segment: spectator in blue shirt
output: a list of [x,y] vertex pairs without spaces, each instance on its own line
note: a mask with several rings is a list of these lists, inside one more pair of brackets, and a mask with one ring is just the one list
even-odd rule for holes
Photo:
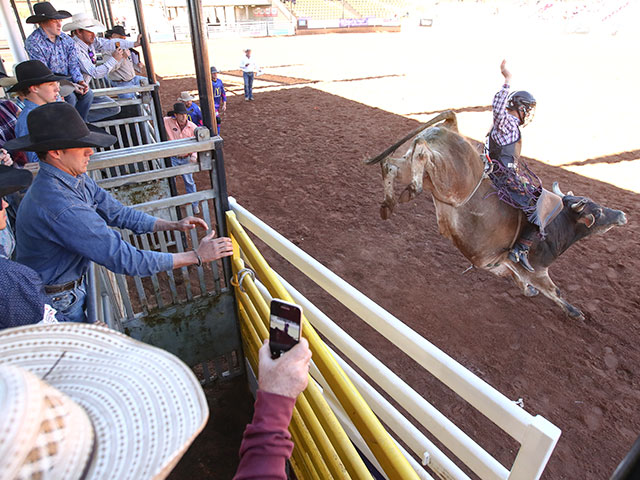
[[222,121],[222,117],[226,111],[226,103],[227,101],[226,94],[223,83],[218,77],[217,75],[219,72],[214,65],[210,69],[211,73],[214,102],[216,115],[217,129],[219,135]]
[[227,238],[214,238],[215,231],[204,237],[196,250],[177,254],[140,250],[123,240],[120,234],[108,227],[128,228],[138,234],[169,230],[188,231],[198,226],[207,229],[209,225],[198,217],[187,217],[177,222],[163,220],[124,206],[96,184],[86,173],[90,156],[94,153],[93,147],[108,147],[116,141],[115,136],[90,130],[74,108],[65,103],[57,102],[41,106],[32,111],[28,119],[30,135],[14,139],[7,143],[7,148],[38,152],[42,167],[20,206],[17,221],[17,260],[35,270],[41,277],[54,308],[63,313],[69,321],[86,322],[85,308],[86,300],[85,276],[91,261],[104,266],[117,273],[135,276],[148,276],[159,272],[215,260],[233,254],[231,240]]
[[194,102],[193,103],[194,98],[190,95],[188,91],[183,91],[176,101],[184,103],[185,106],[188,113],[188,120],[192,122],[197,126],[203,126],[203,122],[201,110],[199,106]]
[[75,44],[71,37],[62,32],[62,20],[72,16],[69,12],[62,10],[58,11],[48,2],[35,3],[33,7],[34,14],[26,19],[26,23],[38,24],[38,28],[25,40],[25,47],[31,59],[39,60],[43,63],[53,72],[59,75],[70,77],[76,86],[75,91],[65,96],[65,101],[76,107],[82,118],[86,119],[93,100],[93,93],[83,78]]
[[[48,323],[54,323],[63,318],[56,318],[56,312],[48,303],[40,277],[30,268],[10,260],[11,253],[15,244],[7,223],[6,210],[8,205],[4,199],[6,196],[28,187],[32,180],[32,174],[25,170],[0,165],[0,293],[0,329],[37,323],[44,320]],[[10,243],[4,242],[5,238],[11,239]],[[7,238],[3,235],[8,232]]]
[[[49,68],[38,60],[29,60],[18,64],[15,69],[16,73],[17,83],[8,90],[8,92],[15,92],[23,98],[24,107],[18,117],[15,129],[15,137],[28,135],[27,119],[31,111],[42,105],[60,100],[61,82],[69,92],[73,88],[72,84],[65,77],[53,74]],[[27,152],[27,162],[37,162],[38,158],[35,152]]]

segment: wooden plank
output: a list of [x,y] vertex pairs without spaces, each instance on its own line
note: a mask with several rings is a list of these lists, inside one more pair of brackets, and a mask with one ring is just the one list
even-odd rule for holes
[[[159,309],[164,307],[164,303],[160,289],[159,282],[157,274],[153,274],[150,276],[157,303]],[[145,250],[151,250],[149,243],[148,236],[145,234],[139,235],[139,237]]]
[[[186,291],[187,298],[189,301],[193,300],[193,294],[191,289],[191,285],[188,267],[184,266],[186,267],[181,267],[181,270]],[[177,231],[173,231],[176,246],[178,253],[183,253],[184,249],[182,239],[181,232]]]
[[[140,277],[133,277],[135,286],[138,294],[138,298],[140,303],[147,312],[150,308],[149,303]],[[131,241],[132,234],[127,230],[120,230],[122,235],[125,240],[135,246],[135,235],[134,238],[134,242]],[[127,295],[128,297],[128,290]]]
[[173,197],[165,198],[142,203],[135,206],[137,210],[145,211],[150,211],[162,209],[183,205],[196,201],[206,200],[214,197],[215,192],[212,190],[203,190],[203,191],[187,194],[180,195]]
[[[218,266],[218,262],[210,262],[209,265],[213,274],[215,294],[219,294],[221,290],[220,278]],[[204,200],[201,204],[201,209],[204,219],[212,229],[216,226],[211,222],[211,217],[209,207],[209,202]]]
[[167,178],[185,174],[199,172],[200,169],[198,164],[191,163],[174,167],[170,167],[160,170],[153,170],[145,172],[131,173],[97,181],[98,185],[102,188],[106,189],[149,182],[155,180]]
[[[199,279],[201,294],[203,296],[207,294],[204,272],[204,265],[201,266],[197,267],[196,266],[197,270]],[[197,229],[195,228],[190,230],[192,245],[192,249],[196,250],[198,246]],[[193,207],[190,202],[186,207],[188,216],[194,216]]]
[[123,301],[127,318],[133,318],[135,315],[131,302],[125,276],[120,274],[116,274],[116,281],[118,285]]
[[[169,280],[169,286],[171,294],[172,299],[172,303],[178,303],[178,295],[173,270],[168,270],[167,273]],[[168,253],[167,243],[165,237],[165,232],[160,231],[157,236],[160,244],[160,250],[163,252]]]

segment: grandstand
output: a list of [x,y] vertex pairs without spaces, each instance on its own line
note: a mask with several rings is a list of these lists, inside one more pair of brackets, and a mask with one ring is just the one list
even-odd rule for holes
[[358,19],[369,18],[388,19],[397,18],[405,14],[407,10],[407,0],[297,0],[294,2],[289,2],[284,5],[289,6],[290,10],[295,17],[319,20]]

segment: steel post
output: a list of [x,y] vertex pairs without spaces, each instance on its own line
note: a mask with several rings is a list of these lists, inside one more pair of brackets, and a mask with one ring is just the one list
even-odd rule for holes
[[113,15],[111,4],[111,0],[104,0],[106,5],[108,22],[107,28],[113,28],[114,24],[115,26]]
[[217,133],[217,126],[215,120],[215,115],[208,50],[208,45],[203,32],[202,5],[201,0],[187,0],[191,38],[193,50],[200,105],[202,112],[204,125],[209,128],[214,137]]
[[[141,38],[141,45],[144,61],[146,67],[149,84],[156,85],[156,77],[152,58],[150,50],[150,44],[144,19],[142,0],[134,0],[134,4],[138,28]],[[153,104],[155,115],[158,120],[156,125],[162,141],[166,141],[168,137],[165,130],[163,119],[163,114],[157,85],[151,93],[153,100]],[[175,179],[171,178],[169,181],[170,190],[172,197],[177,195]],[[165,167],[171,166],[169,158],[165,159]],[[181,219],[181,213],[178,208],[177,215]]]
[[[25,35],[16,5],[14,0],[0,0],[0,16],[2,19],[2,25],[7,33],[7,37],[10,49],[16,63],[28,60],[28,56],[24,47]],[[15,16],[15,21],[11,19]],[[11,12],[13,9],[13,15]]]
[[[203,30],[202,5],[201,0],[187,0],[191,36],[200,104],[204,125],[212,132],[212,136],[217,135],[217,127],[213,94],[207,41]],[[222,142],[217,142],[215,150],[215,177],[211,180],[216,182],[216,188],[219,200],[218,204],[222,213],[229,210],[228,198],[222,146]],[[231,263],[227,257],[222,261],[226,280],[231,279]],[[218,226],[220,236],[227,236],[227,228],[223,217]]]

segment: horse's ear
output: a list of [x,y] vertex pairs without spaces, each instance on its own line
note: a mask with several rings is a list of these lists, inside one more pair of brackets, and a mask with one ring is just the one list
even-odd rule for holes
[[582,216],[577,220],[577,223],[583,223],[587,228],[591,228],[594,224],[595,223],[595,219],[594,215],[590,214]]

